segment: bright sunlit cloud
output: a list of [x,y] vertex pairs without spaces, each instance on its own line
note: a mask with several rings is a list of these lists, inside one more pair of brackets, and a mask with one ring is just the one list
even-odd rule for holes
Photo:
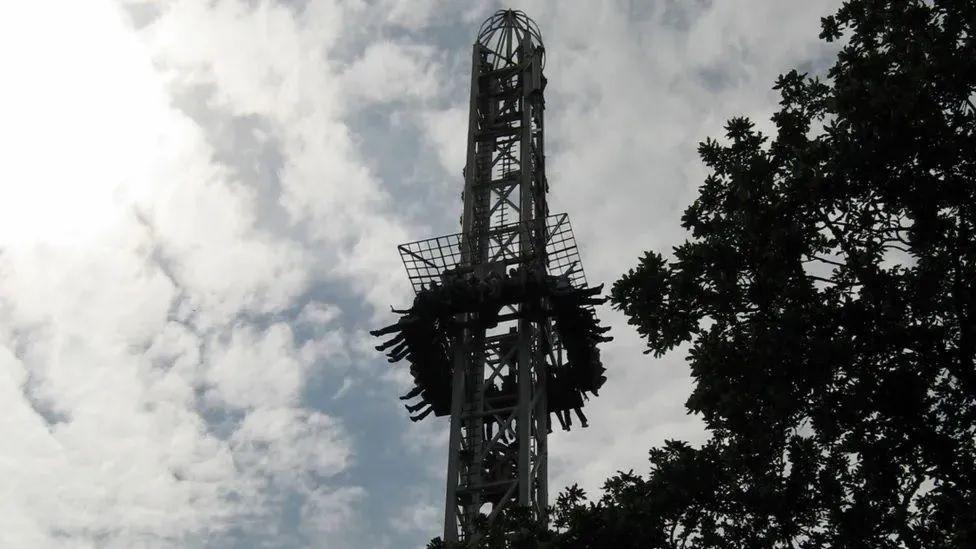
[[150,180],[159,147],[168,130],[167,105],[160,78],[154,73],[150,58],[116,5],[100,0],[81,2],[4,2],[0,8],[0,63],[5,75],[0,98],[0,150],[4,150],[4,173],[0,188],[0,245],[9,246],[35,242],[71,245],[87,241],[119,221],[134,198]]

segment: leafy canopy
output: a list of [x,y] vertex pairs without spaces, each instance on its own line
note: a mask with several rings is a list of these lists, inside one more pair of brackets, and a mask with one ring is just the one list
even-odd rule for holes
[[822,39],[848,38],[825,82],[792,71],[775,82],[782,96],[773,139],[759,133],[748,119],[734,118],[726,126],[727,142],[705,140],[698,152],[711,173],[681,220],[693,237],[675,249],[673,261],[650,252],[614,286],[613,300],[647,340],[649,352],[659,355],[687,341],[695,387],[686,407],[703,417],[714,437],[701,451],[673,444],[652,452],[652,463],[666,453],[670,470],[655,464],[650,480],[683,486],[683,498],[667,502],[663,544],[649,538],[646,547],[959,547],[976,545],[976,291],[976,106],[976,6],[974,2],[852,0],[822,22]]

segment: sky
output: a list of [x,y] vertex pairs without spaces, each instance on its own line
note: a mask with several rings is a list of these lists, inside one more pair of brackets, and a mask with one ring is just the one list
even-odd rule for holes
[[[33,548],[248,547],[421,548],[442,526],[448,424],[444,417],[411,424],[397,397],[410,385],[406,367],[388,365],[367,332],[395,319],[388,307],[409,305],[412,296],[395,245],[459,230],[471,47],[479,24],[499,8],[517,7],[538,22],[546,49],[546,148],[551,211],[570,213],[589,281],[611,284],[648,249],[666,253],[687,237],[678,220],[706,175],[695,149],[707,136],[720,137],[726,119],[744,114],[766,129],[777,102],[773,79],[792,68],[823,74],[835,51],[817,39],[820,17],[836,9],[837,0],[646,0],[587,2],[528,0],[516,7],[485,0],[279,0],[37,1],[0,4],[0,252],[0,546]],[[603,355],[609,381],[586,409],[591,427],[549,437],[550,493],[576,481],[592,495],[615,470],[647,470],[647,450],[666,439],[705,440],[702,423],[683,409],[691,386],[682,348],[658,359],[642,353],[643,344],[621,314],[605,306],[598,313],[614,329]]]

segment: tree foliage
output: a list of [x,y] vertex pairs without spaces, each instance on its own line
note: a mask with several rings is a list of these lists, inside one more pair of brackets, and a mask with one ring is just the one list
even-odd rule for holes
[[[703,418],[714,437],[704,448],[673,457],[681,482],[698,483],[682,466],[715,480],[711,488],[673,506],[663,528],[680,532],[680,538],[648,547],[959,547],[976,545],[976,291],[976,106],[976,7],[973,2],[852,0],[822,22],[822,39],[848,38],[825,82],[793,71],[776,80],[782,97],[772,140],[740,117],[726,125],[726,142],[707,139],[698,150],[710,173],[681,222],[693,237],[675,249],[673,261],[650,252],[614,286],[613,300],[647,340],[649,351],[659,355],[686,342],[695,387],[686,407]],[[651,474],[652,482],[668,473],[658,466]]]
[[520,547],[709,548],[742,547],[785,548],[844,547],[923,548],[976,547],[976,173],[976,3],[972,0],[847,0],[835,15],[823,18],[821,38],[844,43],[825,80],[792,71],[779,77],[774,87],[782,94],[773,137],[762,134],[749,119],[732,118],[722,141],[707,139],[698,150],[710,173],[681,222],[692,235],[668,257],[650,251],[613,286],[612,300],[647,341],[647,352],[659,355],[685,344],[695,385],[686,408],[704,419],[712,438],[699,449],[675,440],[650,451],[651,470],[646,477],[624,472],[607,481],[601,499],[591,502],[575,487],[562,494],[553,510],[555,532],[528,534]]

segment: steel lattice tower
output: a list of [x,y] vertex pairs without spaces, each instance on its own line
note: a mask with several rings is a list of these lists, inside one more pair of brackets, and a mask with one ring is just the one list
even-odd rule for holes
[[605,341],[592,307],[601,288],[588,288],[567,214],[548,214],[544,146],[544,52],[538,27],[519,10],[499,11],[484,23],[473,46],[469,119],[461,233],[399,245],[399,250],[417,296],[413,305],[395,325],[375,331],[374,335],[400,334],[376,349],[389,350],[390,363],[407,357],[417,385],[404,399],[420,397],[422,403],[406,406],[416,422],[430,413],[451,416],[444,527],[444,540],[468,542],[478,538],[477,515],[485,514],[489,524],[509,506],[527,507],[537,521],[545,523],[547,500],[547,437],[552,413],[566,430],[572,424],[570,409],[587,425],[581,410],[586,391],[595,394],[604,381],[596,341]]
[[[544,53],[538,27],[520,11],[503,11],[484,22],[473,48],[462,231],[470,241],[470,262],[476,271],[517,261],[522,273],[546,273],[546,219],[548,215],[543,146]],[[540,340],[551,328],[547,322],[533,323],[518,313],[525,307],[541,307],[540,303],[525,302],[507,307],[511,319],[500,322],[494,332],[467,329],[455,352],[455,368],[465,370],[465,375],[454,376],[445,519],[445,540],[462,538],[473,531],[472,519],[486,503],[492,504],[489,520],[510,501],[529,507],[543,519],[547,502],[547,443],[545,367]],[[487,396],[486,380],[514,378],[502,394]],[[484,474],[504,467],[515,468],[510,474],[493,476]],[[484,425],[484,418],[491,418],[496,431]],[[499,250],[490,254],[491,242],[497,243]]]

